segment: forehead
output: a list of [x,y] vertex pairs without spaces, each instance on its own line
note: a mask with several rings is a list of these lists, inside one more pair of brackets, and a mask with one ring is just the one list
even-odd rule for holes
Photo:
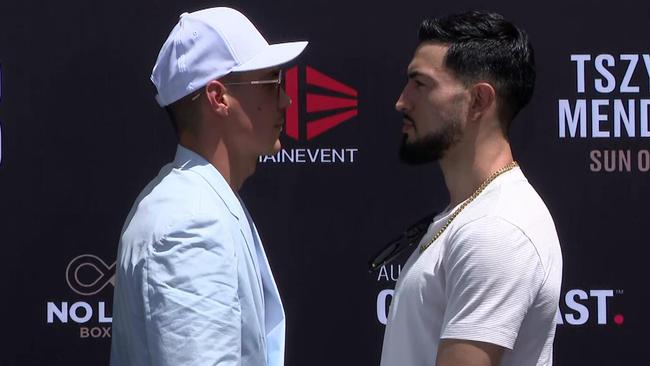
[[432,74],[444,74],[449,72],[444,65],[444,60],[449,46],[440,43],[428,42],[423,42],[417,47],[413,57],[408,67],[408,73],[416,72],[432,76]]

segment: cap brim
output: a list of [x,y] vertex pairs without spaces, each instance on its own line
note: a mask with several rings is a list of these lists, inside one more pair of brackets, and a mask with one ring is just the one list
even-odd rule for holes
[[242,72],[258,70],[269,68],[281,65],[291,61],[301,54],[304,50],[308,43],[307,41],[298,41],[271,45],[264,51],[254,57],[250,60],[232,69],[233,72]]

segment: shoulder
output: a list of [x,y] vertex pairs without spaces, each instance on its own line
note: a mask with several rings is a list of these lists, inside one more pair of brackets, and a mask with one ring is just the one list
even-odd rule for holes
[[149,183],[135,201],[131,212],[125,224],[122,237],[122,241],[140,241],[152,243],[167,237],[177,235],[183,231],[210,230],[221,232],[236,227],[238,221],[231,214],[227,207],[203,177],[193,171],[163,168],[160,174]]
[[559,252],[559,242],[553,220],[544,202],[518,168],[493,182],[494,186],[489,187],[457,217],[450,227],[452,242],[461,241],[468,245],[481,245],[485,250],[494,246],[502,250],[511,250],[519,246],[529,246],[529,249],[540,253],[544,263],[548,262],[547,258]]
[[539,272],[544,278],[544,271],[539,253],[528,236],[518,226],[499,216],[487,215],[466,223],[454,230],[445,242],[445,252],[444,263],[449,270],[467,271],[474,272],[478,275],[493,275],[503,277],[513,277],[532,272]]
[[517,246],[527,246],[531,244],[530,239],[520,227],[503,217],[496,215],[484,215],[468,222],[460,223],[460,225],[451,232],[447,242],[452,246],[460,246],[470,248],[474,247],[484,250],[494,250],[503,251],[510,250]]

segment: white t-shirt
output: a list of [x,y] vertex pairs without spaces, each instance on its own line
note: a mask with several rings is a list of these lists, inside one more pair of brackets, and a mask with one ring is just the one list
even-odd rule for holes
[[[552,349],[555,330],[555,316],[559,300],[562,272],[562,256],[554,223],[544,203],[518,167],[498,177],[456,217],[442,235],[421,254],[419,246],[407,261],[400,274],[390,308],[384,339],[381,366],[434,366],[440,339],[460,339],[492,343],[506,348],[501,361],[501,366],[552,366]],[[428,242],[449,218],[456,207],[437,216],[420,243]]]

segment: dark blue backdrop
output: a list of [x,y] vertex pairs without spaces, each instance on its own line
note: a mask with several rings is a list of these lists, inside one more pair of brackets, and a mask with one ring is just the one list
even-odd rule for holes
[[[379,293],[395,284],[389,277],[366,273],[367,258],[412,221],[446,204],[446,191],[437,165],[415,168],[399,164],[400,118],[393,107],[405,80],[405,69],[416,44],[416,31],[421,19],[463,10],[478,9],[498,11],[528,31],[536,50],[539,77],[533,101],[517,118],[511,133],[516,158],[553,213],[563,247],[565,272],[555,356],[555,365],[637,365],[644,362],[644,329],[648,326],[645,263],[650,150],[646,131],[650,90],[649,38],[650,4],[642,1],[536,2],[466,0],[457,2],[405,1],[394,3],[336,1],[119,1],[105,2],[64,1],[58,2],[4,1],[0,4],[0,212],[3,337],[2,365],[102,365],[108,363],[112,287],[110,281],[121,226],[137,193],[173,155],[176,143],[166,116],[153,100],[154,90],[147,79],[160,46],[181,12],[217,5],[233,6],[246,13],[271,42],[306,39],[311,43],[297,66],[300,139],[282,137],[285,149],[315,154],[317,149],[357,149],[352,162],[262,163],[242,192],[263,237],[288,315],[287,365],[378,365],[383,331]],[[304,124],[339,111],[307,112],[306,94],[340,95],[308,83],[305,76],[307,65],[357,91],[358,115],[317,137],[306,139]],[[636,127],[633,136],[623,126],[621,138],[615,136],[616,112]],[[584,66],[585,92],[577,87],[582,74],[571,55],[590,55]],[[574,119],[578,133],[584,122],[586,137],[560,136],[561,127],[570,132]],[[626,106],[633,99],[634,118],[628,110],[615,109],[617,98]],[[638,92],[621,89],[629,73],[629,86],[639,86]],[[615,87],[610,91],[596,90],[596,82]]]

